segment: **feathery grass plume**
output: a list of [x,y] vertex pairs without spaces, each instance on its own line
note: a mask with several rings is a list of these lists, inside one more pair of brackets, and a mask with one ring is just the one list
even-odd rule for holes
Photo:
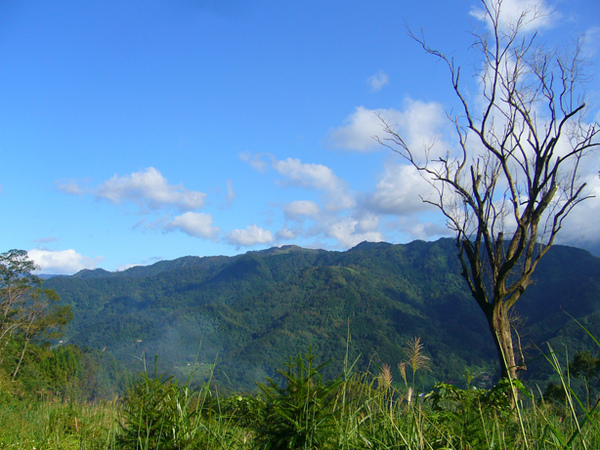
[[407,385],[408,384],[406,372],[406,362],[402,362],[397,364],[399,365],[397,366],[402,378],[403,378],[405,385]]
[[410,406],[411,402],[412,404],[412,397],[414,393],[414,390],[412,386],[411,385],[408,389],[406,397],[406,400]]
[[414,380],[414,374],[419,370],[431,371],[431,359],[423,354],[424,346],[421,341],[421,337],[414,337],[408,341],[403,350],[406,358],[406,363],[412,368],[413,374],[413,382]]
[[377,378],[379,389],[383,391],[387,391],[391,387],[393,379],[392,375],[391,368],[386,362],[381,366],[379,374]]

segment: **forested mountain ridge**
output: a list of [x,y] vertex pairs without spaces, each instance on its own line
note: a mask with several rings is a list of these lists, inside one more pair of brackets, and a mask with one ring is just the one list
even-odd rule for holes
[[[394,367],[403,358],[401,347],[413,336],[422,336],[434,368],[428,379],[459,382],[466,368],[476,371],[493,371],[495,358],[493,345],[482,314],[467,292],[452,239],[442,239],[435,242],[416,241],[409,244],[363,243],[345,252],[314,250],[291,246],[251,252],[233,257],[185,257],[144,267],[134,267],[122,272],[84,271],[69,277],[55,277],[46,281],[46,286],[55,290],[73,309],[75,318],[66,330],[69,342],[105,349],[131,367],[139,365],[139,356],[158,354],[162,369],[182,376],[198,355],[200,363],[217,363],[219,381],[236,389],[251,388],[253,383],[273,374],[288,357],[312,348],[322,361],[332,359],[331,373],[339,373],[346,352],[348,331],[351,337],[348,347],[352,360],[360,355],[359,366],[387,363]],[[576,248],[555,246],[542,261],[531,286],[517,306],[519,327],[526,357],[535,357],[534,345],[543,346],[545,341],[555,339],[568,344],[574,352],[585,345],[583,334],[566,313],[570,314],[600,333],[600,259]],[[543,376],[543,366],[533,363],[529,373],[537,379]]]

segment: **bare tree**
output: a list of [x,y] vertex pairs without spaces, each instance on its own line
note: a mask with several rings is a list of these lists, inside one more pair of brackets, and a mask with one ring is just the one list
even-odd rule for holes
[[589,197],[585,184],[578,176],[583,158],[599,147],[599,123],[586,124],[586,105],[581,99],[584,61],[581,57],[581,41],[562,53],[537,45],[537,35],[525,32],[529,24],[538,18],[538,11],[525,11],[514,24],[502,23],[502,0],[482,0],[483,10],[491,32],[475,35],[474,45],[483,65],[478,74],[479,97],[470,100],[461,78],[461,69],[454,60],[428,46],[423,38],[411,34],[423,47],[426,52],[445,62],[449,70],[453,90],[460,106],[458,115],[449,117],[455,129],[458,143],[455,150],[436,155],[435,146],[429,145],[422,150],[410,147],[393,125],[382,118],[385,134],[378,140],[404,157],[432,187],[431,196],[422,196],[422,200],[437,207],[445,215],[449,227],[455,234],[463,275],[473,297],[485,315],[496,346],[503,376],[515,379],[524,367],[515,349],[509,312],[531,283],[533,274],[540,260],[551,247],[566,218],[576,205]]

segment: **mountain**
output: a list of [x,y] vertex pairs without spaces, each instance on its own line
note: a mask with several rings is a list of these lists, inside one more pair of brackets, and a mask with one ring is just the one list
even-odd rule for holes
[[[341,373],[347,351],[351,360],[358,359],[357,368],[362,370],[385,363],[394,367],[403,359],[402,348],[411,337],[421,336],[433,364],[433,372],[426,374],[425,382],[442,381],[462,382],[466,368],[477,375],[496,371],[494,347],[483,315],[469,295],[461,275],[453,239],[442,239],[435,242],[417,241],[403,245],[364,242],[345,252],[316,250],[290,246],[250,252],[233,257],[186,257],[112,273],[100,270],[83,271],[71,276],[54,277],[46,281],[46,286],[55,289],[65,303],[72,305],[75,317],[67,330],[67,338],[72,343],[105,349],[132,368],[139,368],[142,355],[157,356],[162,370],[185,378],[196,361],[201,376],[216,362],[215,381],[235,389],[252,389],[255,382],[273,375],[289,357],[312,349],[321,361],[332,360],[326,370],[331,374]],[[525,357],[529,360],[529,379],[542,381],[549,369],[539,357],[539,350],[550,340],[557,349],[568,343],[570,354],[586,346],[585,334],[569,315],[574,316],[600,337],[600,259],[576,248],[555,246],[540,263],[532,285],[517,304],[515,317]]]

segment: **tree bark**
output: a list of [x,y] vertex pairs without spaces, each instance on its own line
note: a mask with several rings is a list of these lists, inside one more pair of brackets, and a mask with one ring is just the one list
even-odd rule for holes
[[498,354],[499,360],[504,362],[501,367],[501,374],[503,378],[507,378],[516,379],[518,368],[516,361],[512,335],[511,325],[505,309],[500,303],[493,311],[491,319],[490,328],[494,336],[494,340]]
[[29,339],[26,339],[17,365],[12,375],[12,381],[14,382],[16,379],[17,374],[20,368],[20,366],[24,358],[25,354],[29,341]]
[[490,313],[486,314],[498,355],[498,358],[501,364],[501,378],[511,380],[511,405],[514,407],[519,397],[519,391],[512,383],[512,381],[517,380],[519,368],[515,354],[512,333],[512,328],[508,314],[508,308],[505,307],[502,301],[494,302],[494,307],[490,309]]

